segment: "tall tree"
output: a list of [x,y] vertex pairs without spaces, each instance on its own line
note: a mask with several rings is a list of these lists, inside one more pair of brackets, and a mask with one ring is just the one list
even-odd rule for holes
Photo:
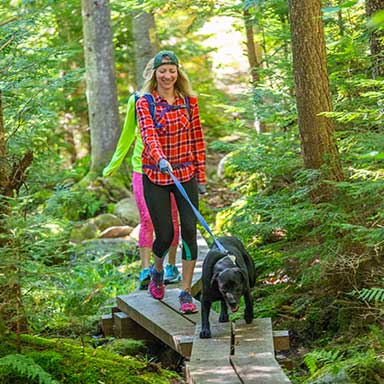
[[[370,48],[372,59],[372,73],[374,78],[380,77],[384,77],[384,30],[381,28],[376,28],[370,32]],[[384,10],[384,0],[366,0],[365,4],[367,17],[369,18],[377,12]]]
[[156,28],[155,19],[153,13],[140,11],[134,11],[133,18],[133,26],[134,44],[136,67],[135,79],[137,87],[141,88],[143,84],[143,71],[147,63],[154,55],[159,48],[156,33]]
[[[338,151],[334,135],[334,124],[332,120],[322,115],[322,113],[332,111],[331,99],[326,61],[326,55],[324,34],[321,10],[321,0],[307,0],[304,7],[301,0],[289,0],[292,41],[292,49],[297,109],[301,144],[305,168],[322,170],[322,175],[329,180],[340,181],[343,177]],[[326,198],[327,191],[323,184],[322,190],[317,190],[318,198]]]
[[[260,76],[259,71],[261,67],[262,57],[262,51],[261,47],[259,43],[255,43],[254,34],[253,18],[249,10],[249,5],[244,2],[243,7],[243,13],[245,28],[246,35],[246,39],[247,55],[250,68],[253,89],[256,89],[260,81]],[[255,114],[255,126],[259,134],[265,131],[266,127],[264,123],[258,119]]]
[[84,44],[84,49],[86,72],[86,90],[88,106],[89,123],[91,136],[91,166],[90,170],[98,173],[101,169],[110,159],[113,152],[120,133],[119,128],[119,118],[117,98],[114,55],[110,17],[109,0],[82,0],[82,9]]
[[8,177],[8,173],[6,155],[5,133],[3,116],[2,99],[2,93],[0,88],[0,186],[1,190],[2,188],[7,182]]

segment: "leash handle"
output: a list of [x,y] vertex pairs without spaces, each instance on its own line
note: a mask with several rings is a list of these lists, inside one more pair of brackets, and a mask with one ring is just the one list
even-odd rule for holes
[[174,182],[176,186],[179,190],[180,192],[187,201],[191,207],[195,215],[200,222],[201,224],[211,236],[218,248],[222,253],[227,253],[227,251],[220,242],[219,242],[210,229],[207,223],[203,217],[191,201],[187,193],[182,185],[179,181],[170,170],[167,170],[167,172]]

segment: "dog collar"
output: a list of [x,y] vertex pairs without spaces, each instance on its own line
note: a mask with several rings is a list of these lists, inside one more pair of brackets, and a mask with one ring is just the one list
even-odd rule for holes
[[229,258],[235,266],[236,264],[236,257],[233,255],[228,255],[224,257],[223,260],[226,258]]

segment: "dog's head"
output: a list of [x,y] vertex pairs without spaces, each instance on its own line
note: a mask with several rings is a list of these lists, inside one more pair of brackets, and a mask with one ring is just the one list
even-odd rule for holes
[[240,299],[247,287],[247,278],[244,273],[240,268],[236,267],[228,268],[216,273],[212,276],[212,284],[216,281],[220,292],[227,306],[232,312],[236,312],[239,307]]

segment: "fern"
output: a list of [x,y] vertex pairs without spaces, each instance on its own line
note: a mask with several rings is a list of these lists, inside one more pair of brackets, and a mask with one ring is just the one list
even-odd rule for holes
[[26,377],[30,379],[38,379],[39,384],[57,384],[57,381],[53,380],[51,376],[47,372],[42,369],[40,365],[36,364],[34,360],[26,356],[19,354],[9,354],[0,359],[0,367],[4,367],[4,368],[16,373],[22,377]]
[[382,288],[364,288],[358,291],[353,291],[352,294],[356,295],[361,299],[370,302],[374,301],[379,302],[384,302],[384,289]]
[[304,362],[308,368],[312,376],[318,369],[319,369],[323,366],[338,361],[342,357],[342,353],[338,350],[329,351],[325,350],[315,350],[305,355]]

